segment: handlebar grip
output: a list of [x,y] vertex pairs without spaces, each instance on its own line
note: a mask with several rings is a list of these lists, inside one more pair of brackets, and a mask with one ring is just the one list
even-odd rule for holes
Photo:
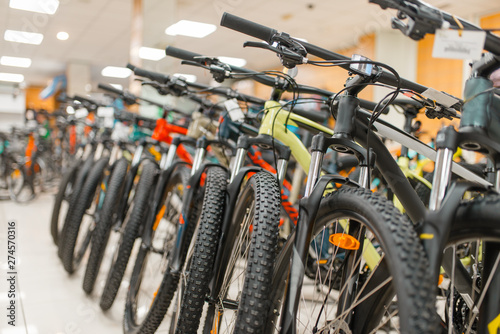
[[180,59],[185,60],[192,61],[196,61],[196,57],[202,57],[202,55],[182,49],[170,46],[167,46],[165,50],[166,55]]
[[81,95],[75,95],[74,94],[73,99],[78,101],[92,104],[97,106],[98,104],[98,103],[88,98],[80,96]]
[[126,68],[127,68],[133,71],[135,70],[136,66],[133,65],[129,63],[127,63]]
[[124,92],[109,85],[104,84],[100,83],[98,84],[98,88],[115,94],[118,95],[120,95],[124,93]]
[[259,24],[225,12],[222,17],[220,25],[231,29],[265,41],[270,42],[272,37],[277,33],[277,30]]
[[134,67],[134,74],[138,76],[145,77],[153,81],[163,84],[168,83],[170,80],[169,76],[159,73],[146,70],[136,67]]

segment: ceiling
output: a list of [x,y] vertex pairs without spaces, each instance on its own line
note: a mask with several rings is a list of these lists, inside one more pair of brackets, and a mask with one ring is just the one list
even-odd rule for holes
[[[274,54],[260,50],[242,48],[243,42],[252,38],[219,26],[220,18],[225,11],[289,33],[293,36],[306,39],[311,43],[333,50],[353,45],[361,35],[382,29],[390,29],[390,12],[381,9],[365,0],[255,0],[251,1],[237,0],[143,0],[143,46],[165,49],[168,44],[209,56],[227,56],[245,58],[248,62],[247,67],[254,69],[263,69],[275,67],[279,64]],[[0,1],[0,55],[32,58],[32,66],[24,69],[0,65],[0,72],[22,73],[27,85],[46,85],[52,77],[64,73],[68,62],[88,64],[91,69],[91,79],[94,86],[99,82],[106,82],[128,84],[128,79],[108,79],[99,74],[106,65],[125,66],[128,61],[131,30],[132,0],[61,0],[57,11],[53,16],[8,8],[8,0]],[[427,0],[432,5],[470,20],[485,14],[500,12],[500,0]],[[185,19],[218,25],[217,31],[203,39],[178,36],[166,36],[165,28],[181,19]],[[195,73],[202,82],[210,78],[199,69],[180,65],[180,60],[167,58],[157,61],[142,60],[142,67],[166,73]],[[19,30],[44,33],[44,39],[40,46],[8,42],[2,39],[5,29]],[[58,40],[55,35],[60,31],[67,31],[70,37],[65,41]]]

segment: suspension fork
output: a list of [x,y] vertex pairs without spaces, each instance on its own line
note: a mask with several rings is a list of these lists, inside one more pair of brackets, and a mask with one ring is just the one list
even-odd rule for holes
[[144,138],[139,141],[139,144],[133,154],[132,160],[130,164],[130,167],[125,180],[125,184],[122,197],[117,211],[119,217],[115,225],[115,229],[122,225],[126,214],[128,210],[128,204],[129,198],[140,164],[142,160],[142,156],[144,149],[147,144],[146,138]]
[[[313,137],[311,148],[311,159],[304,197],[299,202],[299,218],[297,224],[293,248],[291,255],[292,259],[287,282],[288,285],[286,291],[282,311],[281,325],[282,333],[291,334],[296,334],[296,316],[299,303],[309,246],[311,242],[314,223],[325,189],[332,182],[353,185],[357,187],[360,186],[346,178],[336,175],[325,175],[320,178],[321,169],[323,158],[328,148],[332,147],[335,150],[356,155],[362,167],[368,167],[366,163],[367,151],[347,137],[342,135],[334,137],[328,138],[321,133]],[[365,185],[369,186],[369,173],[365,171],[364,181]],[[375,156],[373,155],[370,162],[375,163]],[[362,250],[360,250],[358,257],[361,256]]]
[[426,216],[424,224],[420,231],[420,236],[430,263],[430,277],[437,278],[439,275],[442,257],[441,250],[443,250],[445,245],[446,239],[449,233],[449,226],[452,222],[448,219],[443,222],[439,223],[438,213],[445,209],[443,205],[451,178],[451,168],[453,159],[453,155],[457,148],[457,133],[451,125],[440,130],[436,137],[436,143],[437,155],[435,163],[434,175],[429,203],[429,211]]
[[183,142],[193,142],[193,138],[182,137],[174,137],[168,150],[167,154],[162,154],[160,162],[160,175],[154,191],[153,200],[148,213],[143,235],[143,245],[148,248],[151,243],[152,233],[152,229],[157,217],[156,217],[166,199],[167,194],[166,191],[166,187],[169,179],[175,169],[179,165],[186,165],[187,163],[179,161],[175,163],[176,152],[179,145]]
[[182,199],[182,203],[181,216],[179,220],[178,229],[176,239],[176,246],[171,254],[170,262],[170,271],[173,273],[180,273],[184,262],[183,256],[185,247],[188,247],[190,242],[187,238],[187,232],[191,225],[196,223],[196,221],[190,221],[189,213],[193,204],[193,200],[195,193],[199,190],[200,184],[200,180],[204,171],[202,167],[202,163],[206,155],[207,149],[209,142],[206,137],[202,137],[196,141],[196,148],[191,171],[191,176],[188,182],[187,188]]

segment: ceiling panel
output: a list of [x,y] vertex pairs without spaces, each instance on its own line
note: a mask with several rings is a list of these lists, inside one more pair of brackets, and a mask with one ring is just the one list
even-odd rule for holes
[[[242,44],[251,38],[219,26],[222,13],[227,11],[289,33],[293,36],[307,39],[311,43],[330,49],[336,49],[354,44],[360,35],[382,29],[390,29],[390,12],[381,10],[378,6],[369,4],[367,0],[256,0],[252,1],[235,0],[144,0],[144,21],[143,46],[162,48],[171,45],[212,56],[223,55],[248,59],[248,66],[257,69],[276,67],[279,63],[275,55],[263,50],[243,49]],[[8,6],[8,0],[0,1],[0,55],[33,57],[32,68],[23,70],[11,67],[0,66],[0,71],[24,73],[28,84],[45,84],[52,76],[64,73],[67,62],[72,61],[84,62],[92,66],[92,78],[99,81],[101,68],[107,65],[123,66],[128,61],[132,7],[132,0],[62,0],[57,12],[52,16],[11,9]],[[427,2],[445,10],[472,20],[479,15],[500,11],[500,0],[428,0]],[[164,32],[167,27],[181,19],[185,19],[215,24],[219,27],[216,32],[204,39],[167,36]],[[199,69],[179,66],[181,61],[165,58],[157,62],[144,60],[141,65],[151,69],[167,72],[197,73],[199,78],[208,82],[210,77]],[[6,28],[41,32],[45,34],[44,40],[40,46],[18,44],[4,41],[3,34]],[[58,41],[55,36],[60,31],[67,31],[71,37],[66,41]]]

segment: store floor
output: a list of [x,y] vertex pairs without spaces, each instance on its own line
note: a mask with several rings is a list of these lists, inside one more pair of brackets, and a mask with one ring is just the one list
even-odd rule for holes
[[[125,295],[126,291],[123,285],[114,306],[105,314],[98,308],[98,295],[87,296],[81,287],[84,270],[82,266],[74,275],[67,275],[57,255],[57,249],[52,240],[49,229],[54,195],[50,194],[43,194],[27,205],[17,204],[11,201],[0,201],[0,267],[0,334],[49,334],[122,333],[122,321]],[[7,281],[9,269],[7,262],[7,222],[14,220],[17,226],[16,236],[17,258],[16,268],[17,272],[15,326],[8,325],[8,311],[6,307],[11,304],[8,292],[10,285]]]

